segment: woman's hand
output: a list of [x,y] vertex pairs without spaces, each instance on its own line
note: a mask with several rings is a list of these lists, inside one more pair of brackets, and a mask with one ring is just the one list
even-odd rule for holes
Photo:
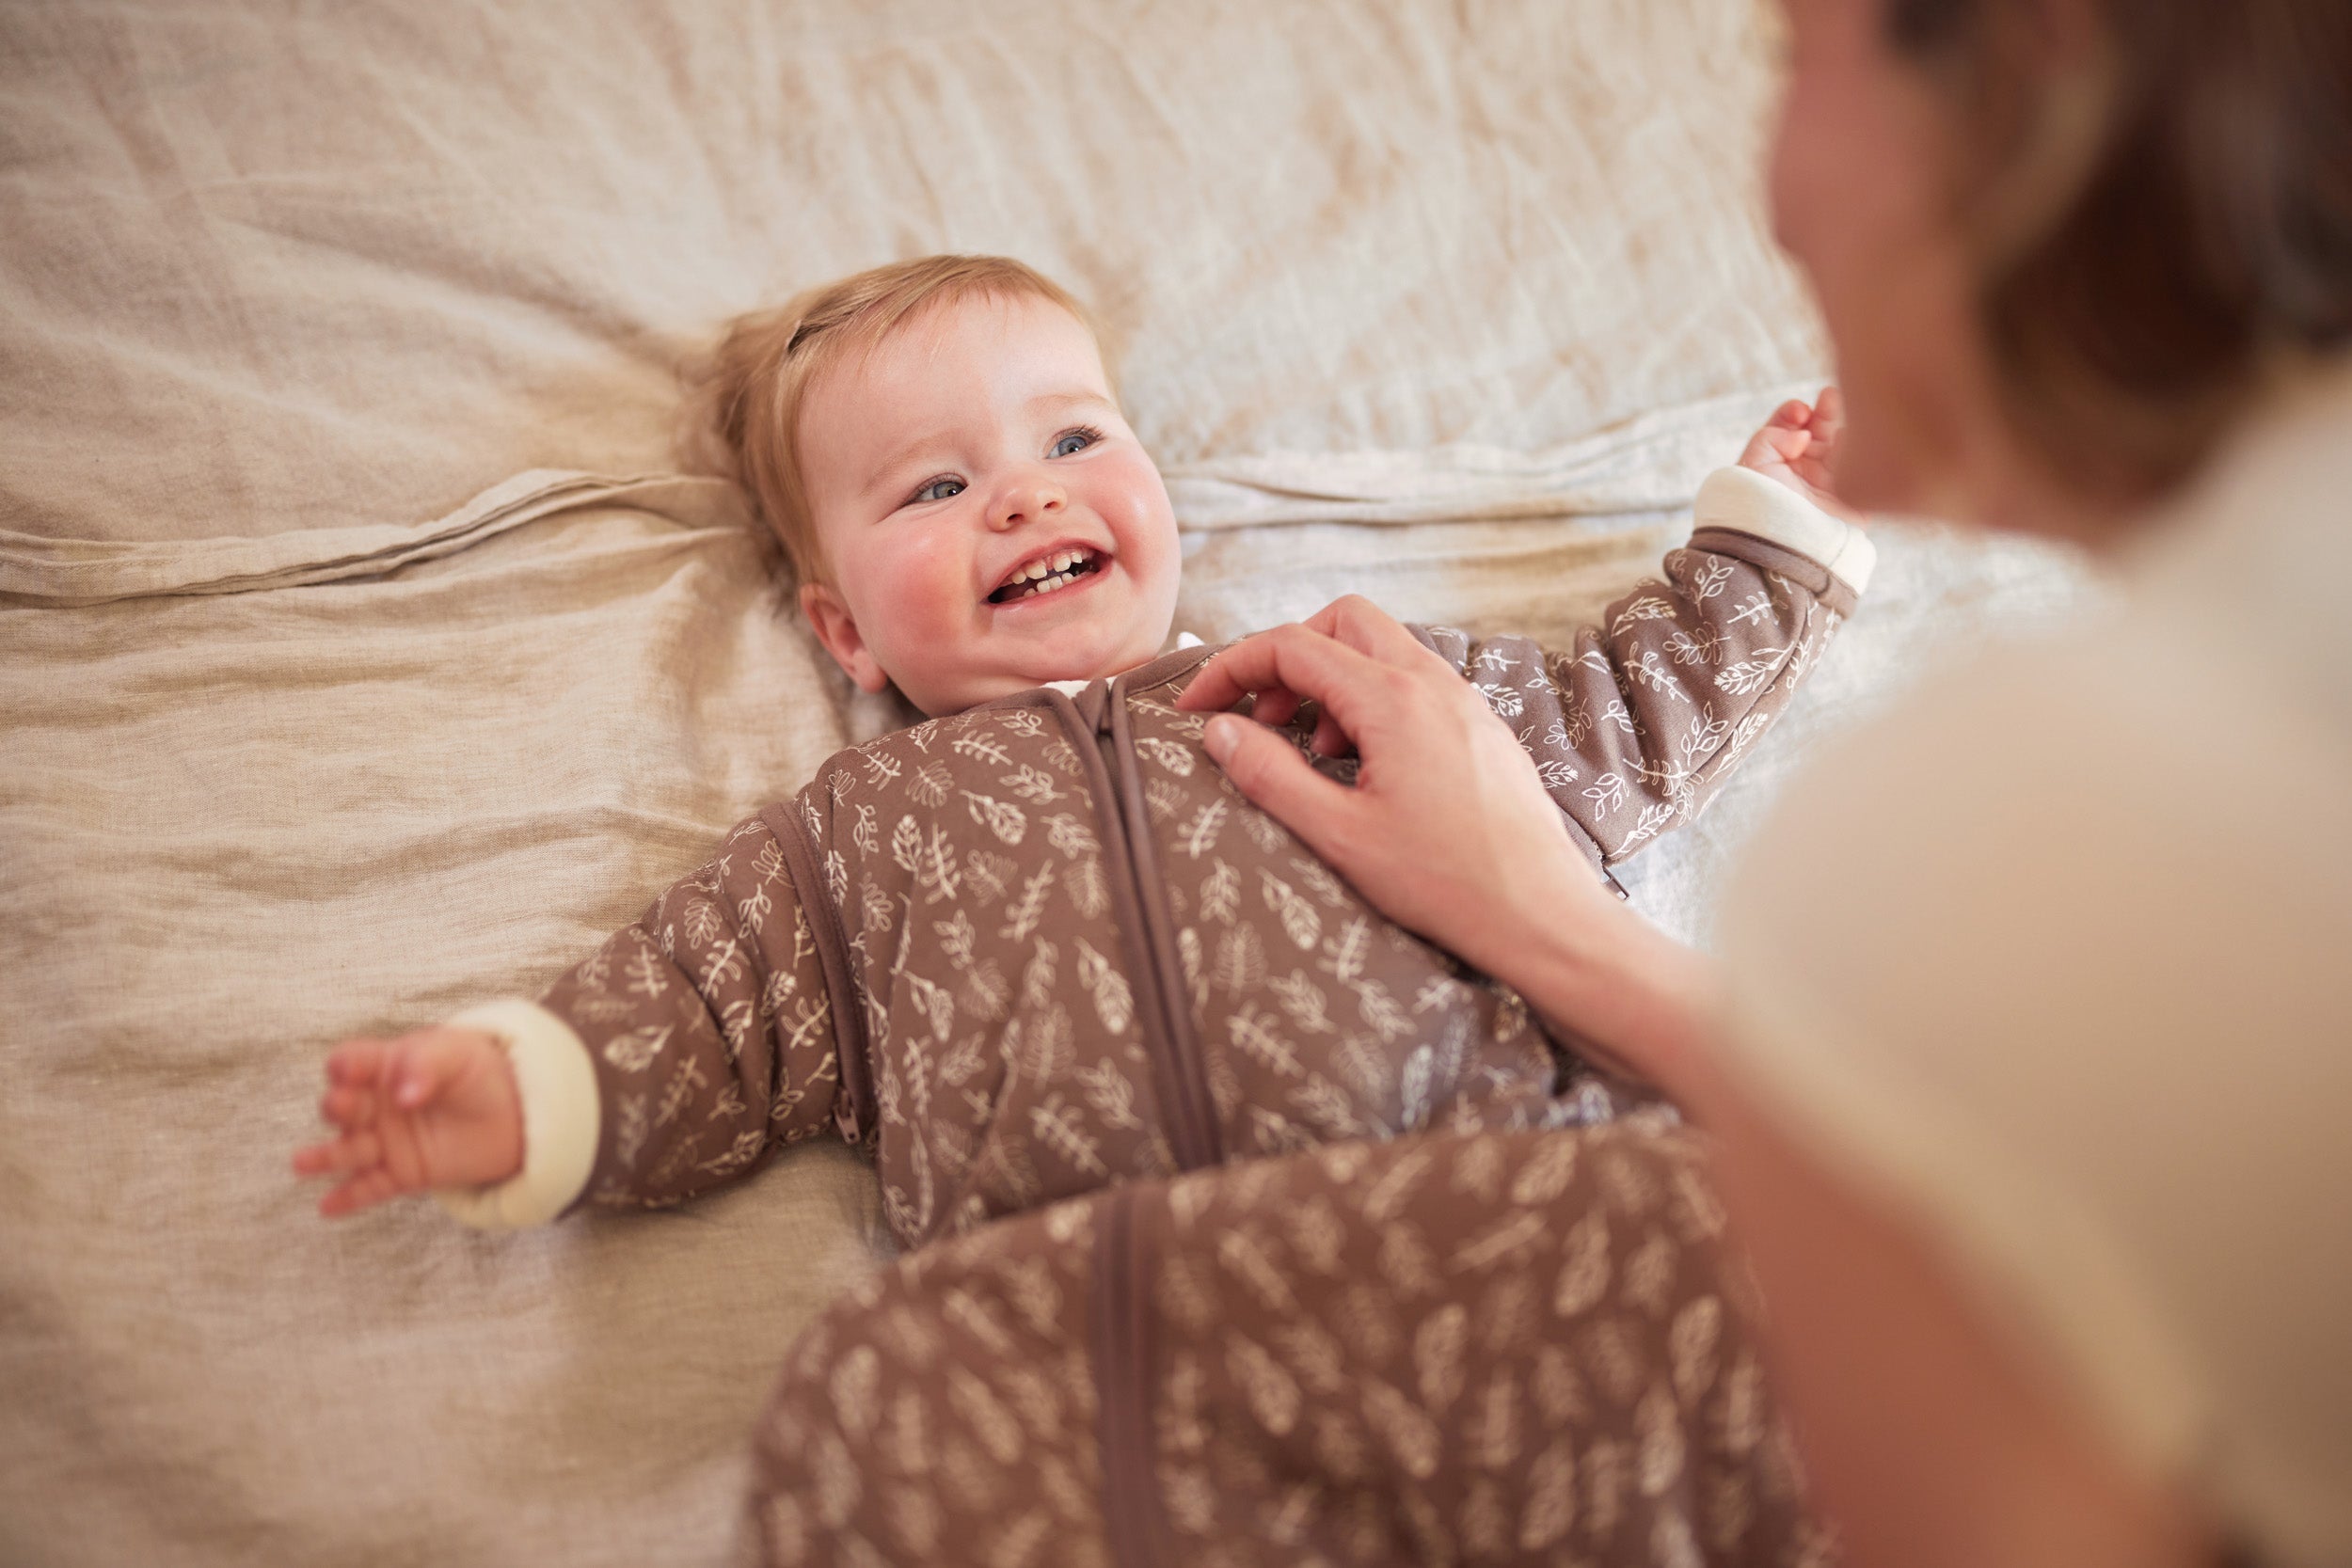
[[474,1030],[435,1026],[391,1039],[358,1038],[340,1044],[327,1059],[328,1087],[320,1104],[322,1117],[340,1130],[337,1136],[301,1149],[293,1158],[296,1174],[342,1178],[320,1201],[320,1213],[336,1218],[402,1196],[440,1188],[477,1186],[511,1178],[521,1166],[525,1148],[520,1099],[505,1053],[490,1036]]
[[[1267,631],[1220,653],[1191,683],[1179,705],[1193,711],[1221,709],[1253,696],[1255,724],[1234,714],[1210,720],[1204,744],[1244,795],[1275,816],[1390,916],[1493,974],[1507,957],[1513,932],[1536,911],[1585,894],[1595,905],[1609,899],[1511,731],[1452,668],[1366,599],[1342,598],[1306,622]],[[1352,789],[1315,771],[1295,748],[1265,727],[1287,723],[1309,697],[1322,707],[1313,746],[1325,756],[1357,752],[1360,769]]]
[[[1624,1069],[1674,1093],[1713,990],[1706,964],[1624,906],[1595,875],[1515,736],[1453,669],[1368,600],[1349,595],[1303,622],[1258,634],[1218,654],[1191,683],[1178,705],[1194,711],[1223,709],[1253,697],[1252,719],[1225,713],[1210,721],[1204,739],[1209,752],[1245,796],[1278,818],[1387,915],[1518,990],[1539,1010]],[[1325,777],[1267,726],[1287,723],[1309,698],[1321,708],[1313,747],[1322,755],[1358,754],[1359,769],[1353,788]]]

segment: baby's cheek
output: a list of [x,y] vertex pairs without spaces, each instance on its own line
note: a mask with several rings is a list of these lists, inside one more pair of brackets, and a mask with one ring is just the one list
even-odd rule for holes
[[1148,459],[1138,459],[1121,467],[1099,507],[1112,525],[1130,573],[1150,602],[1173,607],[1179,561],[1176,527],[1163,481]]
[[902,684],[938,664],[952,652],[953,636],[970,618],[969,569],[963,560],[934,545],[904,549],[874,575],[870,603],[881,625],[865,629],[870,642]]

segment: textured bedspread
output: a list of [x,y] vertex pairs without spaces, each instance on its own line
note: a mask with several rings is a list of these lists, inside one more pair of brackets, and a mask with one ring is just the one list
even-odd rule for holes
[[[1390,0],[797,4],[26,4],[0,9],[0,1561],[36,1563],[712,1562],[730,1553],[749,1422],[791,1336],[882,1244],[871,1178],[839,1148],[814,1146],[691,1211],[500,1238],[460,1233],[426,1205],[326,1226],[285,1165],[309,1131],[326,1047],[538,986],[841,744],[886,721],[823,667],[726,488],[672,471],[672,364],[726,314],[855,266],[938,248],[1011,250],[1074,285],[1112,324],[1135,422],[1164,461],[1188,537],[1181,626],[1215,640],[1365,591],[1403,616],[1558,638],[1656,560],[1697,483],[1779,394],[1823,369],[1803,294],[1763,239],[1753,180],[1770,51],[1746,0]],[[1896,692],[1933,641],[2061,609],[2078,590],[2062,562],[1890,526],[1872,595],[1773,740],[1699,826],[1640,862],[1634,895],[1668,925],[1703,937],[1723,862],[1809,746]]]

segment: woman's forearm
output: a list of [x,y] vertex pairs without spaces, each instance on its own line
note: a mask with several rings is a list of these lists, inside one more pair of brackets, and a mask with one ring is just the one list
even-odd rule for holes
[[1664,934],[1637,912],[1602,893],[1554,886],[1553,897],[1520,920],[1526,940],[1495,976],[1512,986],[1552,1025],[1580,1038],[1601,1065],[1654,1086],[1699,1120],[1718,1091],[1710,1040],[1717,1024],[1720,981],[1711,958]]

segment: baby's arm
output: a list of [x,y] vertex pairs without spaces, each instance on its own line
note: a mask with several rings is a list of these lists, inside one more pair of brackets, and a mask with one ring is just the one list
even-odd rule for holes
[[296,1170],[345,1179],[322,1200],[322,1212],[337,1214],[428,1189],[468,1223],[498,1227],[548,1221],[580,1202],[671,1204],[750,1169],[773,1147],[821,1132],[832,1122],[839,1079],[828,991],[781,840],[756,816],[737,827],[715,860],[668,889],[648,910],[534,1003],[502,1002],[393,1041],[349,1041],[329,1058],[329,1087],[321,1110],[341,1134],[296,1155]]
[[1705,806],[1739,758],[1780,714],[1867,581],[1874,553],[1868,541],[1826,489],[1839,411],[1834,388],[1817,408],[1787,404],[1751,442],[1740,467],[1711,474],[1699,492],[1692,541],[1665,557],[1664,580],[1645,582],[1609,607],[1600,625],[1579,632],[1568,653],[1549,653],[1524,638],[1470,639],[1458,632],[1424,628],[1417,633],[1474,683],[1527,747],[1549,793],[1581,832],[1585,849],[1604,867],[1618,863]]

